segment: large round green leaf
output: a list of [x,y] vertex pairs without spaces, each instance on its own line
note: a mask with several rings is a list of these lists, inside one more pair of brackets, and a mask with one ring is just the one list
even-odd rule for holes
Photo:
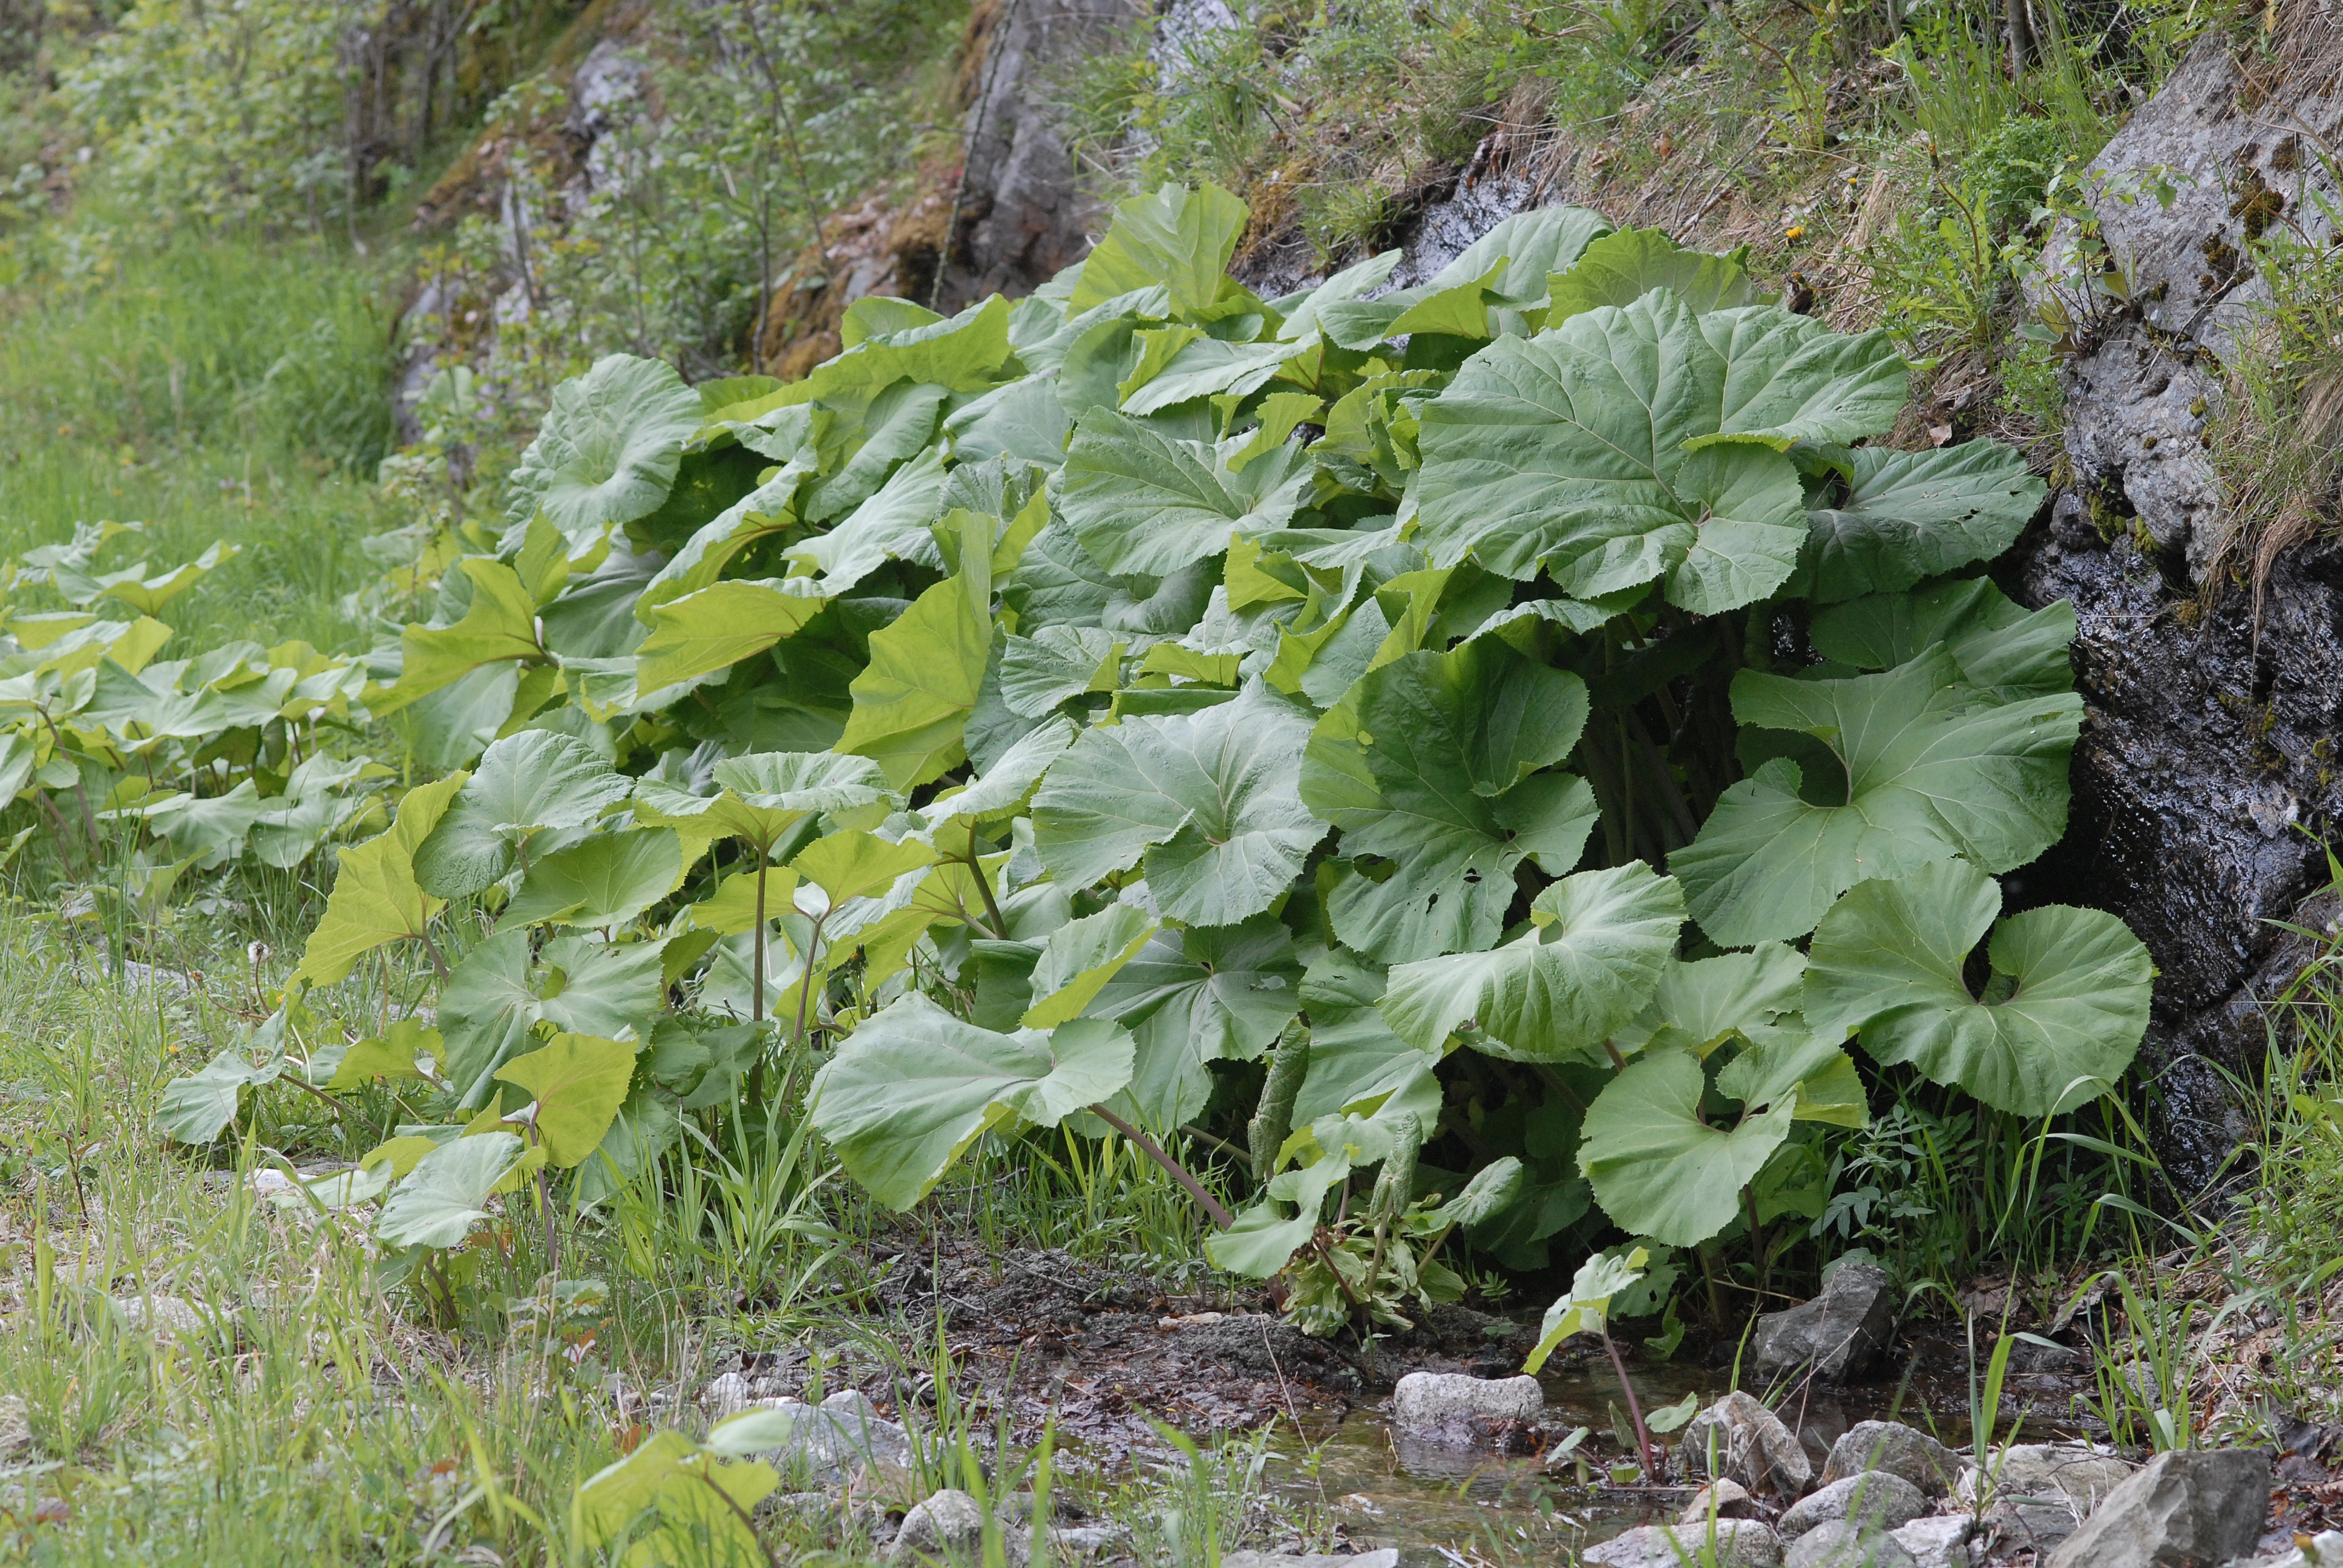
[[546,420],[513,473],[509,517],[522,526],[540,508],[570,541],[573,552],[598,530],[644,516],[660,506],[675,479],[684,442],[699,431],[702,414],[700,398],[665,361],[614,354],[598,361],[585,376],[564,382],[555,389]]
[[[1868,880],[1853,889],[1825,916],[1815,934],[1805,990],[1806,1017],[1818,1029],[1860,1028],[1863,1047],[1880,1061],[1910,1063],[1935,1081],[1960,1087],[1997,1109],[2032,1117],[2069,1110],[2105,1092],[2131,1062],[2147,1025],[2154,969],[2146,949],[2115,916],[2066,906],[2039,907],[1994,924],[2001,892],[1983,869],[1958,859],[1925,868],[1895,880]],[[1970,951],[1990,927],[1991,977],[1981,996],[1973,995],[1964,976]]]
[[414,854],[415,876],[425,890],[446,899],[480,892],[515,869],[520,849],[541,831],[580,829],[628,794],[632,784],[580,739],[546,730],[524,730],[491,744],[473,774]]
[[1335,930],[1344,942],[1378,960],[1396,961],[1484,948],[1496,940],[1514,892],[1513,869],[1528,855],[1552,873],[1574,865],[1595,816],[1592,791],[1574,777],[1533,774],[1571,753],[1589,711],[1585,685],[1577,676],[1533,662],[1496,638],[1472,641],[1449,653],[1411,652],[1363,675],[1312,732],[1301,775],[1302,798],[1314,813],[1342,829],[1342,852],[1388,861],[1388,875],[1342,874],[1329,902]]
[[[1625,307],[1588,310],[1531,339],[1503,338],[1465,365],[1450,388],[1423,408],[1417,500],[1423,540],[1437,566],[1472,557],[1491,570],[1520,579],[1548,571],[1573,598],[1590,598],[1664,577],[1669,600],[1704,614],[1759,598],[1789,578],[1806,531],[1795,466],[1765,443],[1738,443],[1709,455],[1686,450],[1688,443],[1716,436],[1759,371],[1720,354],[1702,327],[1747,312],[1701,318],[1664,288]],[[1854,427],[1872,421],[1847,417],[1832,427]]]
[[1299,1010],[1302,970],[1291,935],[1278,920],[1263,913],[1233,926],[1158,930],[1098,991],[1088,1012],[1129,1027],[1137,1045],[1129,1094],[1150,1127],[1177,1127],[1202,1111],[1211,1091],[1210,1060],[1255,1059],[1272,1044]]
[[1906,592],[1873,595],[1832,607],[1815,615],[1809,633],[1813,647],[1827,659],[1860,669],[1883,670],[1906,663],[1938,642],[1945,644],[1969,686],[1997,702],[2071,691],[2074,684],[2069,652],[2077,627],[2075,607],[2063,598],[2031,613],[2010,601],[1989,578],[1978,578],[1928,584]]
[[1057,880],[1085,887],[1141,860],[1159,908],[1172,919],[1200,925],[1231,925],[1267,910],[1285,892],[1324,830],[1299,799],[1298,780],[1310,720],[1256,680],[1237,698],[1192,716],[1138,718],[1086,731],[1043,779],[1033,804],[1036,848]]
[[1729,946],[1803,936],[1845,890],[1867,878],[1889,877],[1959,854],[1997,872],[2031,861],[2057,839],[2066,822],[2068,759],[2079,729],[2082,701],[2070,692],[1995,705],[1967,685],[1952,656],[1940,646],[1889,671],[1845,679],[1800,680],[1749,670],[1737,675],[1731,689],[1735,714],[1745,725],[1800,734],[1816,744],[1805,763],[1778,756],[1725,791],[1695,839],[1669,857],[1694,915],[1713,940]]
[[496,1076],[524,1090],[535,1104],[534,1127],[552,1165],[566,1170],[582,1163],[601,1142],[627,1096],[636,1065],[637,1045],[574,1033],[562,1033],[540,1049],[518,1057],[499,1069]]
[[1618,230],[1589,244],[1567,271],[1555,273],[1551,281],[1547,326],[1554,326],[1574,315],[1604,306],[1624,307],[1660,286],[1669,288],[1696,314],[1751,304],[1756,294],[1739,261],[1735,256],[1712,255],[1683,248],[1658,228]]
[[1241,522],[1251,531],[1279,528],[1288,523],[1309,489],[1315,466],[1297,447],[1281,447],[1232,473],[1210,444],[1174,437],[1158,427],[1104,409],[1092,409],[1077,422],[1057,494],[1059,517],[1097,562],[1112,573],[1165,576],[1227,549],[1232,533]]
[[1381,1008],[1395,1032],[1422,1050],[1435,1050],[1463,1024],[1476,1025],[1467,1042],[1489,1054],[1526,1060],[1600,1060],[1604,1040],[1649,1005],[1684,919],[1684,899],[1674,879],[1657,876],[1641,862],[1577,874],[1549,886],[1532,904],[1533,929],[1514,941],[1488,952],[1466,953],[1400,965],[1393,969]]
[[1579,1156],[1580,1167],[1592,1184],[1596,1201],[1622,1229],[1670,1245],[1692,1247],[1708,1240],[1735,1220],[1743,1190],[1790,1132],[1795,1104],[1786,1098],[1764,1113],[1741,1119],[1735,1126],[1709,1125],[1699,1113],[1705,1079],[1701,1063],[1687,1054],[1671,1051],[1637,1060],[1608,1084],[1587,1109]]
[[1972,561],[1989,558],[2007,549],[2039,508],[2047,488],[2018,451],[1997,441],[1981,439],[1916,454],[1867,447],[1851,454],[1848,492],[1835,506],[1808,511],[1811,536],[1805,551],[1807,591],[1817,602],[1834,602],[1866,593],[1897,590]]
[[1101,1020],[1078,1020],[1047,1034],[1037,1030],[1000,1033],[969,1025],[914,991],[873,1015],[845,1039],[811,1089],[814,1125],[830,1141],[853,1178],[881,1201],[900,1211],[912,1207],[984,1129],[1012,1117],[1051,1127],[1070,1113],[1111,1097],[1130,1081],[1133,1045],[1123,1029]]
[[533,863],[499,920],[500,930],[543,923],[599,929],[625,924],[677,889],[686,871],[681,841],[672,827],[649,827],[596,835],[584,841],[550,853]]
[[492,1131],[468,1138],[459,1138],[425,1154],[394,1189],[376,1221],[376,1235],[394,1249],[418,1246],[449,1248],[461,1244],[476,1222],[490,1217],[484,1205],[491,1194],[516,1169],[526,1156],[520,1137],[511,1132]]

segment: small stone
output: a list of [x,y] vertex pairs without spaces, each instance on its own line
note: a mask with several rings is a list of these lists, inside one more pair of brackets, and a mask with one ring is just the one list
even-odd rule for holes
[[1871,1471],[1829,1483],[1795,1503],[1783,1514],[1776,1528],[1785,1540],[1800,1536],[1823,1523],[1845,1520],[1873,1531],[1893,1531],[1922,1514],[1927,1503],[1917,1487],[1903,1478],[1887,1472]]
[[1712,1515],[1723,1519],[1747,1519],[1762,1517],[1760,1511],[1762,1507],[1746,1489],[1735,1481],[1725,1479],[1712,1482],[1699,1491],[1679,1515],[1677,1523],[1684,1524],[1704,1523]]
[[2075,1532],[2048,1557],[2048,1568],[2209,1568],[2254,1550],[2268,1504],[2271,1459],[2264,1450],[2231,1449],[2165,1452],[2114,1488]]
[[1888,1275],[1875,1264],[1848,1258],[1825,1273],[1823,1293],[1797,1307],[1759,1316],[1750,1345],[1754,1362],[1759,1372],[1811,1372],[1836,1382],[1865,1372],[1892,1339],[1895,1323],[1895,1296]]
[[1949,1494],[1966,1462],[1934,1438],[1904,1423],[1888,1421],[1865,1421],[1857,1423],[1834,1443],[1820,1479],[1824,1486],[1869,1470],[1895,1473],[1917,1487],[1923,1496],[1933,1500]]
[[25,1401],[17,1395],[0,1395],[0,1461],[8,1461],[32,1446],[33,1438]]
[[1973,1517],[1967,1513],[1917,1518],[1891,1533],[1914,1557],[1918,1568],[1974,1568],[1982,1554],[1976,1543],[1978,1529]]
[[1641,1526],[1582,1552],[1582,1562],[1604,1568],[1684,1568],[1685,1563],[1707,1564],[1710,1536],[1714,1531],[1715,1568],[1778,1568],[1783,1560],[1781,1543],[1772,1529],[1759,1521],[1721,1518],[1712,1523]]
[[[1051,1543],[1056,1553],[1079,1558],[1096,1558],[1128,1545],[1131,1535],[1126,1527],[1111,1523],[1059,1526],[1052,1529],[1050,1535]],[[1223,1566],[1232,1559],[1223,1557]]]
[[713,1422],[752,1407],[754,1399],[748,1378],[739,1372],[722,1373],[710,1381],[701,1391],[698,1401]]
[[1985,1523],[1997,1532],[2001,1544],[2014,1550],[2030,1549],[2044,1553],[2068,1537],[2101,1502],[2131,1474],[2135,1467],[2117,1455],[2079,1443],[2015,1445],[1987,1457],[1990,1474],[1973,1466],[1964,1471],[1954,1494],[1965,1503],[1973,1499],[1984,1509]]
[[[1681,1473],[1692,1476],[1717,1475],[1735,1481],[1756,1495],[1777,1493],[1793,1496],[1804,1491],[1812,1474],[1812,1463],[1795,1434],[1763,1403],[1745,1392],[1735,1391],[1700,1411],[1685,1427],[1676,1452]],[[1710,1452],[1713,1445],[1715,1463],[1712,1471]]]
[[297,1184],[282,1171],[271,1167],[261,1167],[251,1171],[246,1179],[246,1185],[255,1197],[265,1200],[273,1200],[281,1194],[290,1196],[297,1191]]
[[858,1391],[850,1389],[830,1395],[817,1407],[789,1398],[748,1400],[740,1408],[781,1411],[791,1416],[787,1440],[771,1449],[760,1451],[755,1455],[787,1475],[802,1475],[820,1482],[840,1481],[872,1466],[909,1472],[912,1463],[911,1440],[903,1427],[880,1416],[872,1402]]
[[1447,1447],[1507,1447],[1521,1429],[1536,1424],[1544,1413],[1544,1393],[1536,1379],[1528,1375],[1490,1380],[1462,1374],[1412,1372],[1400,1379],[1393,1401],[1393,1426],[1402,1435]]
[[1885,1531],[1864,1529],[1843,1518],[1819,1523],[1790,1543],[1784,1555],[1784,1568],[1915,1568],[1916,1558],[1893,1534]]
[[[981,1562],[985,1517],[981,1505],[966,1492],[950,1489],[939,1491],[910,1511],[902,1521],[888,1555],[890,1563],[917,1564],[929,1558],[971,1564]],[[1024,1531],[1003,1530],[1001,1533],[1007,1557],[1013,1563],[1025,1562],[1028,1547]]]
[[1306,1554],[1281,1554],[1247,1551],[1224,1554],[1221,1560],[1223,1568],[1398,1568],[1399,1554],[1396,1549],[1388,1548],[1353,1555]]

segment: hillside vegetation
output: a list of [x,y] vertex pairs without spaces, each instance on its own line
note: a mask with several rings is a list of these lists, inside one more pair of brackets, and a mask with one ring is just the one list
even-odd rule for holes
[[[1441,1311],[1547,1312],[1526,1359],[1606,1353],[1629,1409],[1540,1481],[1544,1520],[1671,1466],[1655,1443],[1712,1395],[1647,1412],[1634,1383],[1674,1359],[1740,1382],[1748,1325],[1855,1258],[1973,1348],[1966,1438],[1986,1453],[2012,1352],[2066,1335],[2085,1369],[2058,1420],[2143,1450],[2250,1440],[2332,1405],[2320,1317],[2336,1165],[2325,959],[2289,994],[2249,1138],[2213,1193],[2177,1190],[2155,1161],[2147,950],[2114,915],[2029,896],[2021,876],[2067,828],[2075,612],[2014,603],[1991,573],[2068,477],[2056,438],[2075,325],[2034,282],[2056,226],[2090,242],[2088,160],[2202,35],[2252,52],[2266,18],[2197,6],[1395,5],[1179,9],[1043,74],[1101,217],[1087,257],[1011,297],[853,297],[843,216],[960,214],[963,119],[1003,14],[950,5],[0,4],[0,1560],[35,1562],[859,1563],[876,1526],[945,1484],[981,1498],[990,1560],[1050,1547],[1051,1489],[1143,1561],[1203,1564],[1262,1539],[1331,1544],[1353,1525],[1262,1481],[1273,1442],[1314,1439],[1271,1351],[1284,1417],[1068,1459],[940,1282],[1037,1265],[1126,1277],[1167,1313],[1258,1310],[1358,1361],[1422,1352]],[[2323,265],[2271,236],[2271,356],[2237,369],[2219,455],[2254,517],[2332,513],[2331,474],[2268,453],[2326,416]],[[770,1366],[876,1395],[921,1435],[866,1509],[805,1503],[785,1415],[698,1402],[714,1373]],[[2183,1279],[2277,1340],[2243,1382],[2207,1382]],[[1478,1561],[1545,1561],[1555,1538],[1491,1534]],[[1443,246],[1480,198],[1513,213]],[[1177,1398],[1116,1392],[1142,1426]]]

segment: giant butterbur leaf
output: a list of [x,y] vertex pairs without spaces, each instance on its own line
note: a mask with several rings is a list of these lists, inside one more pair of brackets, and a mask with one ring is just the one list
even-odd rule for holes
[[496,1076],[522,1089],[536,1106],[533,1125],[551,1165],[563,1170],[578,1166],[601,1143],[627,1095],[638,1057],[636,1045],[584,1035],[563,1032],[542,1048],[516,1058],[498,1070]]
[[415,871],[423,887],[440,897],[452,898],[480,892],[510,872],[518,864],[520,853],[539,832],[582,828],[628,795],[631,785],[602,757],[572,737],[544,730],[524,730],[490,746],[464,788],[415,853]]
[[536,628],[535,601],[510,565],[475,557],[459,564],[473,590],[464,615],[456,624],[442,628],[409,626],[402,635],[402,673],[396,686],[369,697],[368,707],[378,717],[387,717],[451,686],[486,667],[543,657]]
[[2047,487],[2031,473],[2022,454],[1998,441],[1981,439],[1916,454],[1868,446],[1851,453],[1847,494],[1835,505],[1808,511],[1811,536],[1804,553],[1808,593],[1818,602],[1834,602],[1863,594],[1906,588],[1925,578],[1998,555],[2010,546],[2040,508]]
[[1952,655],[1966,684],[1992,701],[2002,702],[2071,691],[2075,683],[2069,652],[2078,627],[2073,604],[2062,599],[2030,612],[2011,602],[1989,578],[1978,578],[1928,584],[1906,592],[1869,595],[1817,612],[1809,629],[1813,647],[1826,659],[1859,669],[1883,670],[1906,663],[1941,641]]
[[1104,987],[1138,952],[1156,929],[1156,922],[1135,906],[1118,902],[1092,916],[1074,920],[1051,932],[1035,964],[1031,983],[1033,1000],[1020,1021],[1026,1028],[1051,1029],[1083,1012]]
[[607,527],[640,518],[659,507],[675,479],[684,443],[699,431],[701,420],[700,398],[665,361],[613,354],[598,361],[587,374],[558,385],[541,428],[512,475],[509,516],[522,525],[539,508],[571,542],[573,552]]
[[2066,822],[2068,760],[2080,724],[2081,699],[2063,693],[1998,705],[1981,702],[1941,645],[1889,671],[1844,679],[1798,680],[1745,669],[1732,684],[1735,714],[1745,725],[1800,734],[1819,744],[1806,764],[1778,756],[1725,790],[1695,839],[1669,857],[1694,915],[1714,940],[1735,945],[1804,936],[1845,890],[1867,878],[1889,878],[1958,854],[1996,872],[2029,862],[2057,839]]
[[686,870],[680,839],[672,827],[650,827],[598,835],[547,855],[532,864],[498,922],[504,929],[547,922],[582,927],[608,927],[627,923],[676,890]]
[[494,1131],[456,1140],[427,1153],[392,1191],[375,1223],[376,1236],[391,1248],[460,1246],[477,1222],[490,1217],[485,1206],[489,1197],[520,1167],[526,1155],[520,1137],[511,1132]]
[[1129,1081],[1132,1046],[1126,1031],[1101,1020],[1079,1020],[1049,1032],[997,1033],[960,1020],[915,991],[874,1014],[844,1040],[817,1077],[811,1093],[813,1122],[836,1149],[850,1174],[877,1199],[900,1211],[914,1205],[986,1128],[1015,1117],[1044,1127],[1117,1092]]
[[[1999,1110],[2034,1118],[2072,1109],[2106,1091],[2130,1063],[2147,1028],[2154,970],[2145,948],[2114,915],[2065,906],[2042,906],[1996,923],[2001,892],[1983,869],[1963,859],[1919,869],[1896,879],[1863,881],[1837,901],[1816,929],[1806,984],[1805,1014],[1816,1028],[1860,1027],[1864,1049],[1881,1061],[1909,1063],[1939,1082],[1956,1085]],[[1990,976],[1980,993],[1973,992],[1964,974],[1971,951],[1991,927]]]
[[816,584],[806,578],[722,581],[647,609],[642,617],[651,630],[636,649],[638,691],[647,696],[724,670],[802,629],[829,603]]
[[1212,1088],[1207,1063],[1220,1060],[1252,1060],[1270,1047],[1299,1010],[1301,970],[1290,933],[1273,916],[1259,915],[1233,926],[1158,930],[1100,989],[1089,1006],[1090,1014],[1122,1024],[1131,1031],[1136,1048],[1132,1081],[1127,1092],[1146,1126],[1178,1127],[1202,1111]]
[[964,759],[963,729],[980,694],[992,644],[988,559],[965,563],[961,572],[928,588],[897,621],[870,638],[870,663],[852,682],[853,710],[836,749],[878,760],[890,785],[904,789],[932,779]]
[[1111,573],[1165,576],[1227,549],[1232,534],[1241,524],[1251,533],[1284,527],[1309,489],[1313,465],[1297,447],[1282,447],[1232,473],[1209,443],[1182,439],[1106,409],[1083,414],[1068,449],[1058,500],[1059,514],[1091,556]]
[[1173,312],[1200,312],[1218,299],[1224,279],[1224,268],[1247,219],[1245,203],[1214,186],[1197,191],[1170,183],[1154,192],[1121,202],[1107,233],[1085,259],[1067,304],[1077,313],[1157,283],[1167,286]]
[[1036,847],[1055,876],[1070,885],[1087,886],[1141,860],[1160,909],[1174,920],[1202,925],[1231,925],[1267,910],[1284,892],[1324,830],[1300,800],[1297,782],[1310,721],[1256,680],[1237,698],[1192,716],[1138,718],[1085,732],[1051,770],[1033,800]]
[[1719,431],[1731,366],[1701,332],[1702,320],[1664,289],[1625,307],[1591,309],[1532,339],[1503,338],[1467,363],[1447,391],[1423,407],[1417,500],[1423,540],[1437,566],[1472,557],[1490,570],[1522,579],[1548,570],[1574,598],[1591,598],[1664,577],[1671,602],[1707,614],[1760,597],[1790,578],[1805,533],[1802,490],[1791,461],[1763,446],[1735,446],[1708,456],[1686,451],[1686,443]]
[[1674,879],[1658,876],[1642,862],[1576,874],[1549,886],[1532,904],[1532,930],[1492,951],[1462,953],[1395,966],[1380,1008],[1396,1033],[1421,1049],[1435,1050],[1462,1025],[1474,1025],[1468,1043],[1490,1054],[1535,1062],[1600,1059],[1604,1040],[1651,1002],[1684,919],[1684,898]]
[[1553,276],[1547,326],[1554,326],[1573,316],[1604,306],[1624,307],[1656,288],[1666,287],[1696,314],[1753,304],[1757,294],[1736,257],[1706,254],[1682,247],[1657,228],[1619,230],[1590,242],[1568,268]]
[[1624,1230],[1670,1245],[1690,1247],[1707,1241],[1735,1220],[1741,1207],[1740,1191],[1756,1175],[1791,1131],[1795,1104],[1786,1099],[1768,1111],[1712,1126],[1699,1111],[1705,1076],[1698,1060],[1673,1050],[1635,1060],[1607,1085],[1587,1110],[1578,1161],[1604,1211]]
[[457,773],[408,791],[389,829],[375,839],[340,850],[337,877],[323,916],[309,936],[297,978],[316,985],[331,984],[346,977],[362,955],[400,939],[427,939],[430,921],[443,901],[425,892],[417,880],[414,858],[469,776]]
[[1574,777],[1534,774],[1571,753],[1589,711],[1585,685],[1577,676],[1536,664],[1494,638],[1472,642],[1446,654],[1413,651],[1368,672],[1313,730],[1302,772],[1302,799],[1315,814],[1342,829],[1344,853],[1388,860],[1387,875],[1347,874],[1337,885],[1330,905],[1337,933],[1346,943],[1385,962],[1485,947],[1495,940],[1513,893],[1513,869],[1528,855],[1551,873],[1565,872],[1574,864],[1595,817],[1592,791]]

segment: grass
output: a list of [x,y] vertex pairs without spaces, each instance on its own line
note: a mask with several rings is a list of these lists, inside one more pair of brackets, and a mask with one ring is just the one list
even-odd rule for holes
[[238,561],[173,605],[180,651],[242,638],[347,647],[356,632],[340,603],[372,570],[360,541],[398,521],[371,481],[390,444],[390,300],[380,272],[326,241],[183,234],[157,241],[102,207],[77,218],[75,265],[0,296],[0,559],[68,537],[76,522],[145,519],[151,532],[141,549],[158,570],[224,538],[244,549]]

